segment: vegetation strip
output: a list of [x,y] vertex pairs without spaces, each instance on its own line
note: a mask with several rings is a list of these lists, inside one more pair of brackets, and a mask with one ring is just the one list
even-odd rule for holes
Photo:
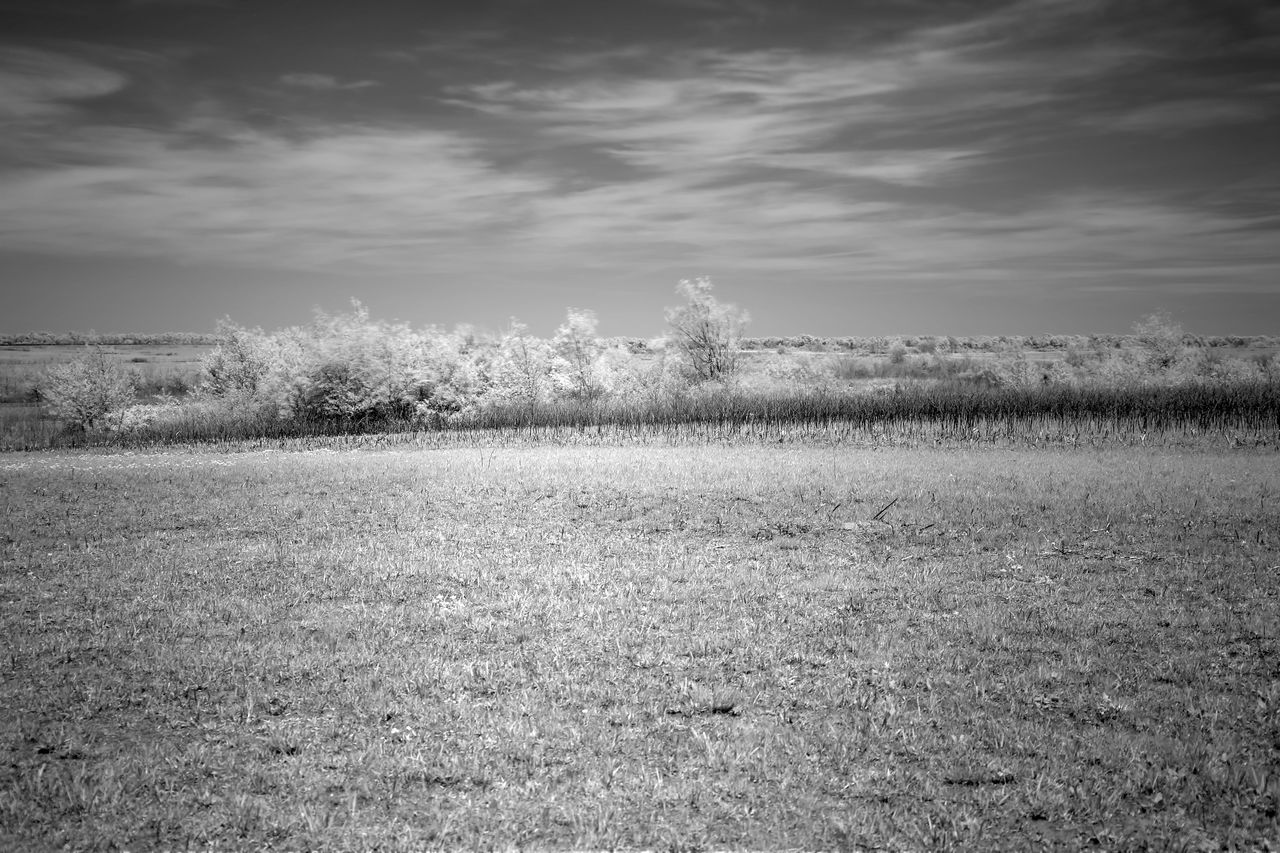
[[1154,315],[1135,325],[1133,336],[1038,340],[1052,351],[1028,351],[1028,340],[992,342],[930,337],[866,340],[856,352],[848,339],[823,343],[805,336],[767,351],[742,336],[746,313],[717,301],[708,278],[680,282],[681,305],[667,309],[668,335],[648,341],[601,339],[593,312],[572,308],[551,340],[538,339],[515,319],[502,335],[485,336],[463,326],[451,332],[373,320],[357,303],[349,315],[318,315],[311,325],[268,333],[225,323],[217,345],[182,370],[149,361],[182,357],[177,350],[133,356],[125,367],[122,352],[96,348],[39,369],[0,359],[0,396],[24,405],[0,407],[0,449],[25,450],[74,446],[128,447],[345,435],[502,430],[539,433],[575,428],[622,438],[686,438],[691,431],[719,441],[841,440],[1084,442],[1199,439],[1204,434],[1246,443],[1270,442],[1280,431],[1280,358],[1271,339],[1240,340],[1244,349],[1216,347],[1183,332],[1168,316]]

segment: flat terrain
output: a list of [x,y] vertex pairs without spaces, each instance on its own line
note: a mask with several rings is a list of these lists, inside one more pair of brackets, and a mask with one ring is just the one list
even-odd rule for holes
[[[194,386],[200,374],[202,360],[214,347],[176,344],[158,345],[143,344],[131,345],[102,345],[101,351],[133,373],[144,387],[169,387],[178,391],[187,386]],[[55,365],[67,363],[87,353],[85,345],[0,345],[0,404],[27,401],[33,389],[39,388],[48,369]]]
[[470,847],[976,849],[1263,849],[1280,835],[1280,462],[1273,449],[890,449],[734,445],[270,452],[0,454],[0,637],[0,849],[377,850]]
[[[183,366],[198,369],[201,358],[214,349],[210,346],[182,344],[117,344],[92,347],[126,363]],[[0,375],[17,369],[42,366],[70,361],[85,354],[86,345],[55,344],[51,345],[0,345]]]

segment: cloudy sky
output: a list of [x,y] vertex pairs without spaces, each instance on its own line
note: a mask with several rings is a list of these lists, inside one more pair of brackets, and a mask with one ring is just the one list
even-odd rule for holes
[[1160,307],[1197,333],[1280,333],[1280,7],[1262,0],[231,0],[0,0],[0,330],[207,331],[221,316],[268,328],[307,321],[314,306],[336,312],[358,297],[375,316],[420,325],[465,322],[499,330],[513,314],[548,335],[569,306],[596,310],[603,334],[657,335],[678,279],[709,274],[721,298],[749,309],[753,334],[976,334],[1119,331]]

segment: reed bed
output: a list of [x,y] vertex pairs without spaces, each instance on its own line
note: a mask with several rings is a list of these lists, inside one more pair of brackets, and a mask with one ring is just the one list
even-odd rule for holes
[[296,420],[231,408],[182,408],[151,425],[126,432],[78,433],[14,422],[6,426],[2,448],[16,450],[85,446],[137,447],[248,442],[317,442],[330,445],[403,444],[485,444],[519,440],[566,442],[738,442],[833,441],[900,444],[980,441],[1018,444],[1119,442],[1124,443],[1173,442],[1211,438],[1256,444],[1273,443],[1280,435],[1280,385],[1256,384],[1129,387],[977,388],[945,385],[904,387],[889,393],[855,394],[808,391],[788,394],[726,391],[644,402],[567,400],[544,404],[492,406],[431,422],[405,419]]

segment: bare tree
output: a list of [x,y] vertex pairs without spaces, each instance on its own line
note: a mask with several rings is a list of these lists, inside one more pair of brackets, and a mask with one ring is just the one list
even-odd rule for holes
[[675,291],[686,300],[684,305],[666,309],[666,320],[672,332],[673,342],[686,359],[689,377],[693,382],[724,381],[730,378],[736,370],[739,341],[742,329],[750,321],[747,312],[731,304],[722,304],[712,295],[713,285],[709,277],[682,280]]

